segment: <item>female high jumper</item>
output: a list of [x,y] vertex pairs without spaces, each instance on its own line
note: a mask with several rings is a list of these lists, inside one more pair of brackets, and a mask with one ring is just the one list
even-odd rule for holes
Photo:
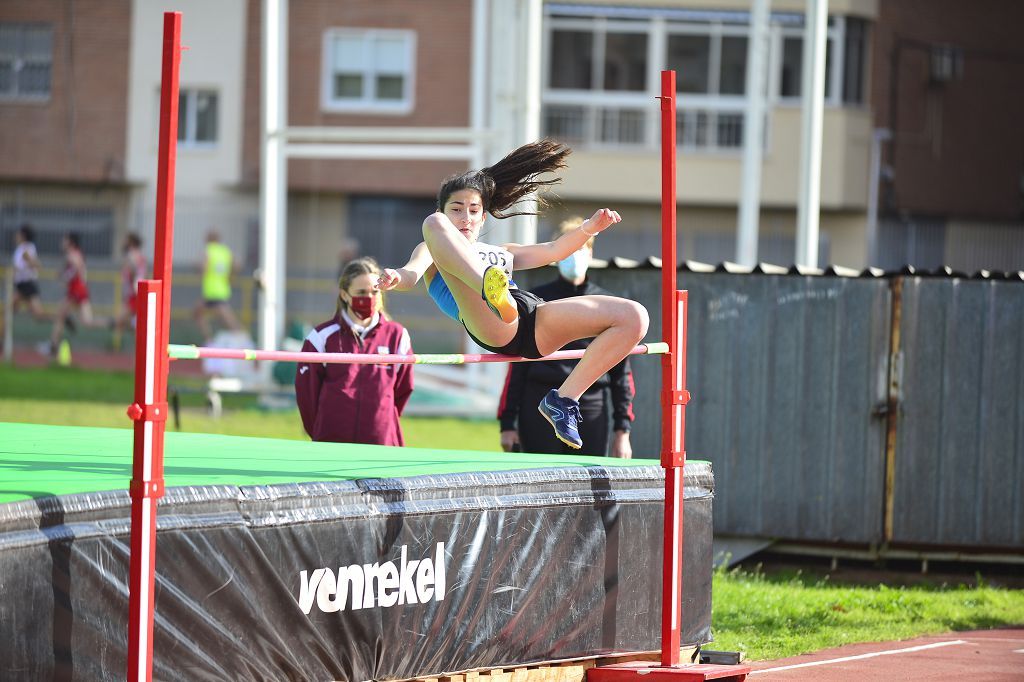
[[438,191],[437,210],[422,223],[424,241],[417,246],[403,268],[383,270],[376,285],[382,290],[410,290],[424,277],[430,296],[444,313],[461,323],[475,343],[495,353],[532,358],[547,356],[573,340],[595,337],[578,364],[559,388],[551,390],[537,408],[550,423],[559,439],[577,450],[582,444],[577,428],[581,418],[577,400],[594,382],[624,358],[644,336],[648,327],[647,309],[635,301],[609,296],[583,296],[547,302],[515,285],[511,278],[512,271],[539,267],[556,262],[579,250],[589,239],[622,219],[616,211],[600,208],[576,230],[553,241],[531,245],[515,244],[493,245],[478,241],[487,213],[497,219],[536,212],[515,209],[516,204],[533,194],[538,188],[558,182],[557,178],[540,179],[540,175],[564,168],[570,148],[548,139],[521,146],[491,167],[448,177]]

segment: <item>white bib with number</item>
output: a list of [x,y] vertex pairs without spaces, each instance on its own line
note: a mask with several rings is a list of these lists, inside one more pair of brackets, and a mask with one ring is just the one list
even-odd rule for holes
[[481,242],[475,242],[472,246],[481,259],[485,266],[497,266],[503,269],[510,280],[512,279],[513,263],[513,255],[506,249],[502,247]]

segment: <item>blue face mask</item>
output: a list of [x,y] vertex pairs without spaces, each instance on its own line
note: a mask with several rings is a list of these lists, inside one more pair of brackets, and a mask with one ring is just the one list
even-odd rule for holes
[[558,262],[558,268],[562,277],[568,280],[573,281],[585,277],[589,264],[590,258],[589,253],[584,249],[575,252],[564,259]]

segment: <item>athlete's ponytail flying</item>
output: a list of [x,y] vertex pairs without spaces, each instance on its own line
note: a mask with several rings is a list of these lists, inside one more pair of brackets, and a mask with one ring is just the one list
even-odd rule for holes
[[535,215],[537,211],[525,210],[509,210],[543,186],[553,185],[561,180],[557,177],[538,179],[540,175],[553,172],[566,167],[566,158],[572,152],[569,147],[549,139],[543,139],[519,147],[490,167],[449,177],[443,183],[437,197],[437,210],[442,211],[450,195],[462,189],[474,189],[481,194],[484,209],[497,219],[519,215]]

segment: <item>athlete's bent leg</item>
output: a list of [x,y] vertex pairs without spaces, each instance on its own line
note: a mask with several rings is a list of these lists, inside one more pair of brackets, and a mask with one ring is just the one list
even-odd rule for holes
[[472,249],[468,240],[463,237],[447,217],[439,213],[434,213],[423,222],[423,237],[435,264],[440,270],[453,276],[473,289],[481,292],[481,298],[487,302],[488,308],[506,324],[514,322],[518,316],[517,306],[509,293],[509,284],[507,276],[500,268],[485,265]]
[[575,339],[594,337],[583,357],[558,390],[558,395],[576,400],[599,378],[624,358],[646,334],[649,323],[647,311],[641,304],[627,299],[605,296],[583,296],[546,303],[538,309],[537,328],[537,341],[539,350],[547,355]]

